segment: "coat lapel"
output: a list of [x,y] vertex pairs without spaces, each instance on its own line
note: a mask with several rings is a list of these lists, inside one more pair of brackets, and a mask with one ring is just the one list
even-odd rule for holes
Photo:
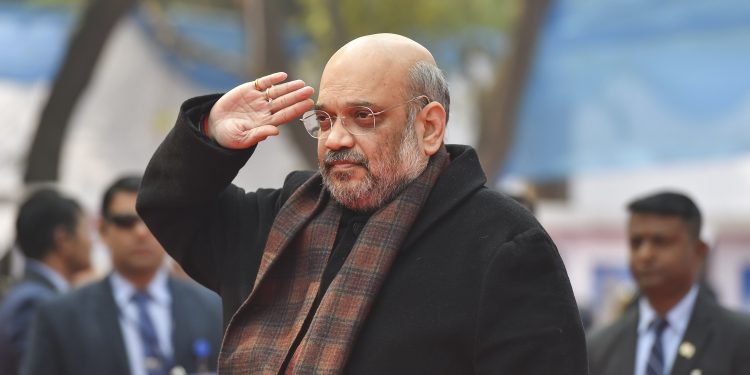
[[193,366],[194,362],[191,338],[195,336],[192,331],[192,326],[189,320],[189,311],[191,311],[190,300],[178,283],[170,278],[168,284],[172,297],[171,308],[172,320],[172,336],[173,356],[174,364],[184,367],[188,371],[194,370]]
[[697,360],[702,355],[710,340],[713,329],[713,323],[712,316],[715,316],[714,309],[715,305],[701,288],[698,294],[690,321],[678,348],[677,354],[672,369],[671,374],[688,374],[693,370]]
[[624,312],[625,323],[622,331],[611,350],[616,350],[619,352],[614,354],[610,357],[611,361],[607,366],[607,374],[612,375],[631,375],[635,373],[635,363],[637,339],[638,313],[636,308],[630,308]]
[[92,312],[92,316],[87,319],[92,322],[100,322],[98,328],[100,332],[99,336],[102,340],[96,347],[97,351],[96,360],[106,363],[112,363],[113,365],[108,365],[104,368],[113,368],[117,370],[116,374],[129,375],[130,371],[129,363],[122,333],[119,321],[120,313],[113,296],[110,278],[108,277],[99,282],[97,293],[98,294],[94,300],[97,301],[92,308],[86,310]]

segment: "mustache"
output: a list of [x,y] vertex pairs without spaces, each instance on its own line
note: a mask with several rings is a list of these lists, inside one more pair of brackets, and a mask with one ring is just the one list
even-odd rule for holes
[[350,149],[345,150],[333,151],[327,152],[324,157],[324,164],[327,170],[331,167],[332,163],[339,161],[346,161],[355,163],[369,169],[369,165],[368,160],[365,155]]

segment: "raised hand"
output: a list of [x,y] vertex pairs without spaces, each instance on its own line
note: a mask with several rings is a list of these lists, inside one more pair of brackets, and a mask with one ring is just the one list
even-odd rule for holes
[[213,107],[208,118],[208,136],[216,140],[221,146],[232,149],[242,149],[251,147],[271,136],[279,134],[278,126],[300,117],[304,112],[312,108],[313,104],[311,97],[314,91],[302,81],[298,80],[282,83],[287,78],[287,74],[283,72],[278,72],[238,86],[221,97]]

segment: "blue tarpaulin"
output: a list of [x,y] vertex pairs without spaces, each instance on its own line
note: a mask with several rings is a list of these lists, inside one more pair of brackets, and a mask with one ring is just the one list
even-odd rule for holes
[[[68,40],[76,24],[78,15],[70,8],[33,6],[22,3],[0,4],[0,50],[2,54],[0,65],[0,79],[12,80],[20,83],[49,82],[53,79],[64,55]],[[239,16],[218,13],[214,14],[209,13],[197,15],[187,12],[170,12],[167,17],[171,27],[183,37],[215,51],[217,55],[240,59],[246,57],[244,38]],[[165,48],[160,48],[166,62],[193,81],[209,88],[220,89],[228,89],[241,82],[241,78],[234,74],[184,56],[179,56]],[[132,14],[146,34],[153,35],[142,13],[137,11]]]
[[540,35],[535,58],[520,110],[513,147],[507,164],[501,172],[504,177],[522,177],[535,180],[557,179],[573,174],[699,159],[726,157],[750,152],[750,2],[742,0],[672,0],[656,2],[641,0],[560,0],[553,3]]
[[47,81],[55,74],[61,58],[64,53],[71,26],[74,21],[74,16],[70,10],[57,8],[41,8],[10,4],[0,5],[0,53],[2,57],[0,61],[0,77],[21,82]]

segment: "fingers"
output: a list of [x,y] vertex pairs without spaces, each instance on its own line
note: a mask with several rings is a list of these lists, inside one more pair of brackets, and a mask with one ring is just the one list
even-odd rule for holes
[[271,111],[274,113],[279,111],[294,104],[305,100],[311,98],[314,92],[313,87],[305,86],[303,81],[298,81],[294,82],[290,82],[288,87],[281,87],[285,85],[275,86],[280,88],[278,91],[284,93],[281,95],[276,95],[273,93],[269,95],[273,99],[271,103]]
[[314,103],[312,99],[304,99],[306,100],[296,102],[290,106],[287,106],[278,111],[273,114],[271,118],[271,122],[275,124],[283,124],[299,118],[305,112],[312,109]]
[[291,121],[299,117],[306,111],[311,109],[314,102],[310,99],[314,93],[314,89],[310,86],[306,86],[302,80],[296,80],[274,86],[267,90],[268,96],[273,100],[270,102],[272,115],[270,119],[270,123],[275,124],[283,124]]
[[265,76],[236,87],[220,98],[211,110],[208,121],[209,136],[217,141],[221,146],[233,149],[250,147],[268,138],[279,134],[278,126],[289,122],[299,117],[313,106],[311,98],[314,93],[313,88],[308,86],[301,80],[286,82],[287,74],[283,72],[279,72]]
[[275,100],[295,90],[305,87],[305,81],[299,80],[292,81],[270,87],[266,91],[267,96],[271,99]]
[[284,72],[277,72],[257,79],[253,82],[254,88],[259,91],[263,91],[273,86],[282,82],[287,79],[288,75]]

